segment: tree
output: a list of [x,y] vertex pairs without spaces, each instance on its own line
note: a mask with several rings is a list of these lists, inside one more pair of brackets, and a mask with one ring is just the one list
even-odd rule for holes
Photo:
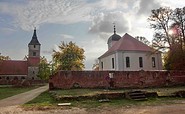
[[151,27],[155,30],[154,38],[152,42],[153,43],[152,45],[158,50],[163,49],[167,52],[164,59],[164,65],[167,70],[184,70],[185,68],[184,66],[185,62],[185,7],[183,8],[177,8],[174,10],[169,9],[171,8],[161,8],[153,10],[151,15],[149,18],[150,23]]
[[48,80],[50,75],[51,75],[51,73],[50,64],[48,63],[46,58],[45,57],[41,57],[39,65],[39,69],[38,76],[39,77],[44,80]]
[[155,9],[151,11],[153,13],[149,16],[148,20],[150,21],[150,25],[155,31],[154,35],[154,39],[152,41],[152,46],[158,50],[165,49],[171,49],[172,44],[171,40],[172,41],[170,36],[169,34],[169,30],[171,22],[172,15],[172,11],[171,9],[166,7],[164,8],[160,7],[162,8],[156,9]]
[[95,63],[93,64],[92,68],[94,71],[98,71],[99,69],[99,60],[97,59],[95,59]]
[[149,46],[150,44],[150,43],[145,37],[139,36],[134,37],[139,41]]
[[12,59],[8,56],[5,56],[1,55],[1,52],[0,54],[0,60],[10,60]]
[[173,49],[167,52],[164,57],[164,66],[166,70],[185,70],[185,64],[184,66],[185,62],[185,53],[184,55],[185,50],[183,48],[183,50],[179,47],[181,46],[176,45],[178,46],[173,46]]
[[172,18],[174,22],[173,25],[174,23],[174,28],[177,30],[175,32],[176,36],[180,36],[177,38],[182,39],[180,40],[184,43],[182,44],[185,45],[185,7],[181,8],[176,8],[173,13],[173,18]]
[[84,68],[84,61],[85,57],[84,54],[84,50],[71,41],[68,43],[66,43],[62,42],[61,45],[57,46],[59,47],[59,51],[54,50],[53,57],[55,68],[55,70],[83,70]]

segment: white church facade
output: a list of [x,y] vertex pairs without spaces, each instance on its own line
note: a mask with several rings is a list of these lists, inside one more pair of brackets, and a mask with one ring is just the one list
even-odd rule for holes
[[104,70],[123,71],[136,71],[143,70],[147,71],[156,70],[162,70],[162,63],[161,52],[157,51],[145,44],[139,41],[128,34],[127,33],[122,37],[116,34],[115,27],[114,28],[114,34],[109,38],[107,43],[108,45],[108,51],[107,51],[97,59],[99,59],[99,70]]

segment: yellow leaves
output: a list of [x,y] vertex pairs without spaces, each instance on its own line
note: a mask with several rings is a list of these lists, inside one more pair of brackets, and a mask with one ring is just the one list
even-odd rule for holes
[[59,45],[60,51],[56,52],[58,51],[52,51],[54,52],[53,54],[53,58],[55,63],[60,64],[61,70],[82,70],[84,67],[84,62],[83,62],[85,58],[84,53],[84,49],[81,48],[71,41],[68,43],[61,42],[61,43],[60,47]]

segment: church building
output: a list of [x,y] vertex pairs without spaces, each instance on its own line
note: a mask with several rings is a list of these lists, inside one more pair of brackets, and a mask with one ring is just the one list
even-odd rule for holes
[[38,66],[40,62],[40,49],[41,45],[37,38],[36,29],[35,27],[34,32],[32,38],[29,44],[28,45],[28,56],[27,60],[1,60],[0,63],[0,80],[12,80],[16,79],[21,80],[21,79],[34,80],[38,80],[39,78],[37,77],[38,71],[39,70]]
[[114,28],[114,34],[109,38],[107,43],[108,45],[108,51],[107,51],[97,59],[99,59],[99,70],[104,70],[123,71],[136,71],[143,70],[147,71],[156,70],[162,70],[162,63],[161,52],[155,50],[149,46],[141,42],[134,38],[130,35],[126,33],[123,37],[119,36],[116,32],[115,25]]

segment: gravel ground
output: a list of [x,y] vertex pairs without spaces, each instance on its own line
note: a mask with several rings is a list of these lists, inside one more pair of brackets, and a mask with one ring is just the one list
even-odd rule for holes
[[[84,109],[76,108],[76,107],[68,109],[59,109],[43,110],[42,111],[38,110],[25,110],[19,106],[14,106],[0,107],[0,114],[96,114],[94,113],[99,114],[185,114],[185,104],[183,103],[179,104],[164,105],[158,106],[141,106],[123,107],[118,107],[120,108],[112,107],[114,108],[106,107],[94,109],[87,109],[89,110],[82,108]],[[184,100],[183,102],[185,102]]]

